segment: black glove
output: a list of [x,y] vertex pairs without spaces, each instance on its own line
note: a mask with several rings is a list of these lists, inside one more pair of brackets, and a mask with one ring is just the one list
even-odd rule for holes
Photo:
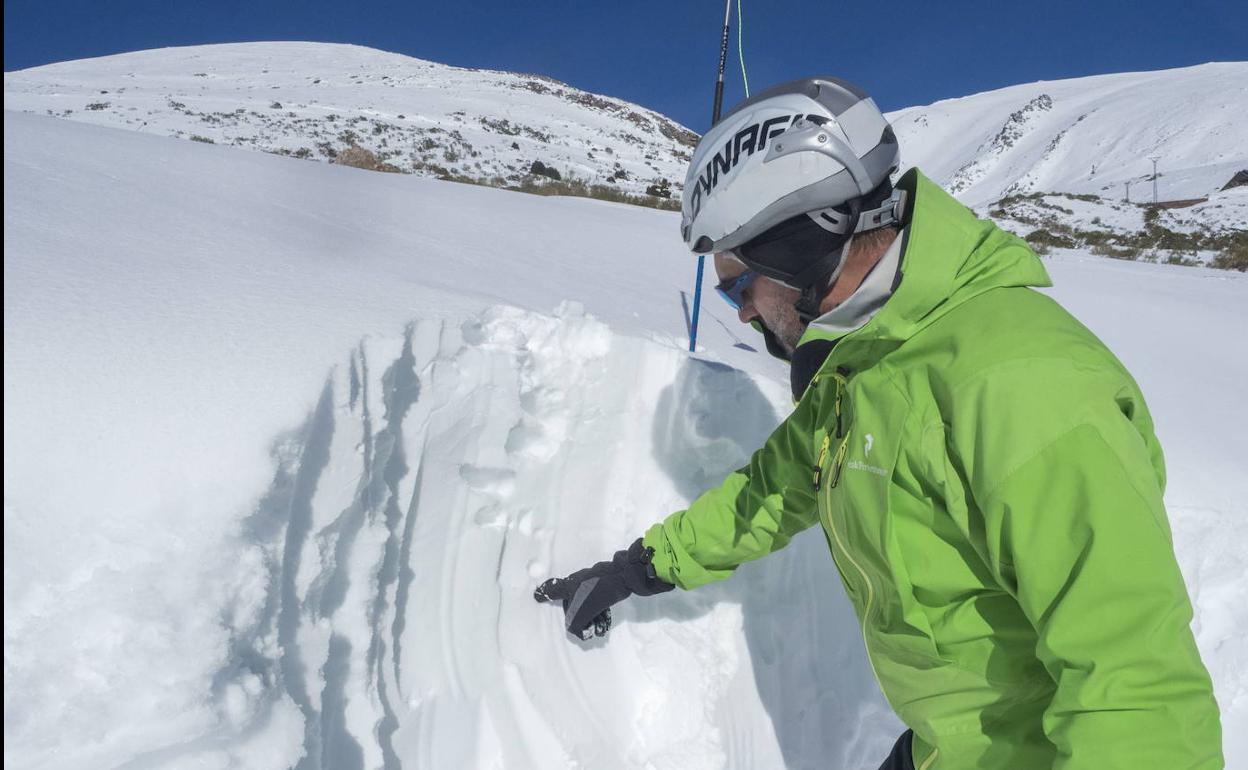
[[606,634],[611,624],[610,606],[633,594],[647,596],[672,590],[674,586],[658,578],[652,562],[653,548],[643,547],[640,537],[626,550],[618,551],[612,559],[575,572],[565,578],[552,578],[544,582],[535,590],[534,597],[539,602],[562,600],[565,615],[566,627],[569,633],[583,640]]

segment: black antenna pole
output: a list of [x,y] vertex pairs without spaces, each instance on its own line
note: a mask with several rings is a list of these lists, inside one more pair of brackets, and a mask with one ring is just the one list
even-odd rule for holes
[[[713,104],[711,128],[719,121],[721,115],[724,83],[724,74],[730,36],[731,0],[725,0],[725,11]],[[691,353],[696,351],[696,341],[700,311],[700,301],[705,261],[705,255],[699,255],[695,286],[693,311],[690,327],[690,338],[689,349]]]
[[721,116],[725,66],[729,45],[730,32],[731,0],[725,0],[725,13],[721,40],[721,44],[713,106],[711,126],[717,123]]

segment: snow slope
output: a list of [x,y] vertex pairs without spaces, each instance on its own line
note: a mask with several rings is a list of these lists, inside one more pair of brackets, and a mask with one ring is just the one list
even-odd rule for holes
[[[827,549],[817,531],[720,585],[622,604],[609,640],[579,644],[566,639],[558,612],[531,602],[535,583],[604,557],[740,463],[789,409],[783,373],[723,306],[707,300],[699,356],[685,354],[682,296],[694,272],[676,234],[676,215],[590,200],[545,198],[408,176],[377,174],[6,111],[5,120],[5,764],[14,767],[592,768],[874,767],[901,728],[877,691]],[[1238,460],[1248,453],[1241,389],[1248,372],[1248,280],[1238,273],[1113,262],[1079,255],[1050,260],[1056,296],[1109,343],[1142,382],[1169,457],[1168,503],[1181,562],[1196,605],[1195,630],[1224,711],[1229,767],[1248,767],[1248,482]]]
[[536,160],[564,175],[637,195],[664,179],[679,189],[696,135],[668,118],[623,100],[585,92],[543,76],[460,68],[354,45],[290,42],[263,42],[168,48],[60,63],[5,74],[5,109],[54,115],[81,121],[301,157],[330,158],[353,144],[370,150],[400,170],[436,177],[465,177],[499,186],[521,182]]
[[1040,192],[1090,194],[1117,199],[1126,197],[1125,183],[1132,183],[1132,201],[1151,200],[1152,157],[1158,157],[1158,199],[1164,201],[1202,197],[1221,189],[1237,171],[1248,168],[1248,126],[1240,117],[1248,111],[1248,62],[1229,62],[1150,72],[1125,73],[1025,84],[888,113],[903,148],[903,164],[917,166],[972,207],[990,204],[1007,195]]
[[[352,146],[365,148],[396,170],[512,188],[551,183],[533,170],[602,187],[596,196],[658,194],[649,201],[670,206],[678,195],[696,135],[671,120],[629,102],[588,93],[540,76],[457,68],[358,46],[291,42],[261,42],[162,49],[54,64],[5,74],[5,108],[304,158],[333,159]],[[1153,72],[1129,73],[1026,84],[890,113],[901,140],[903,164],[919,166],[975,210],[1023,236],[1039,231],[1035,244],[1068,243],[1122,258],[1216,265],[1248,237],[1248,197],[1218,191],[1236,171],[1248,169],[1248,128],[1236,117],[1248,111],[1248,62],[1231,62]],[[1203,206],[1163,211],[1154,228],[1142,225],[1143,209],[1121,200],[1152,201],[1152,157],[1158,158],[1160,200],[1211,198]],[[1098,196],[1072,207],[1060,200],[1070,195]],[[1030,194],[1057,194],[1051,201],[1018,200]]]
[[[74,120],[320,159],[353,144],[372,149],[405,171],[516,182],[536,159],[565,173],[639,194],[651,183],[664,178],[679,192],[695,134],[661,115],[624,101],[585,92],[541,76],[458,68],[359,46],[300,42],[264,42],[169,48],[53,64],[5,74],[5,109],[66,117]],[[888,113],[902,142],[904,164],[916,165],[971,206],[984,206],[1012,194],[1039,192],[1094,194],[1116,200],[1132,182],[1134,201],[1151,200],[1151,157],[1158,157],[1160,200],[1196,198],[1219,190],[1235,172],[1248,167],[1248,126],[1236,118],[1248,110],[1248,62],[1229,62],[1150,72],[1127,73],[1024,84]]]

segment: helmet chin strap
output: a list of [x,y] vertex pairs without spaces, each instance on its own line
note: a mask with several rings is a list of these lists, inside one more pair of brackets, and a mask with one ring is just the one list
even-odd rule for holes
[[[859,226],[862,202],[859,198],[849,202],[849,213],[848,226],[845,231],[847,236],[840,246],[816,261],[806,273],[815,272],[808,279],[806,275],[797,276],[797,286],[801,291],[800,297],[794,306],[802,323],[807,324],[820,315],[819,307],[824,293],[840,275],[844,268],[849,247]],[[834,266],[829,270],[828,265]]]
[[833,285],[840,276],[846,264],[846,256],[853,241],[852,235],[839,248],[820,261],[820,265],[828,263],[830,257],[837,256],[836,266],[831,273],[808,284],[802,289],[798,300],[794,306],[803,324],[808,324],[821,314],[819,307],[823,296],[827,289]]
[[[861,198],[851,202],[847,229],[848,237],[839,247],[815,262],[811,269],[795,277],[793,288],[800,288],[801,294],[794,306],[803,324],[808,324],[821,314],[819,308],[823,295],[839,278],[845,266],[854,237],[858,233],[898,224],[902,221],[908,194],[902,190],[893,190],[880,206],[863,212]],[[804,280],[808,272],[815,272],[814,280]],[[836,264],[830,272],[825,269],[827,264]]]
[[[765,277],[798,291],[800,295],[794,306],[802,323],[808,324],[820,315],[819,306],[824,294],[840,276],[845,266],[847,256],[857,233],[902,223],[907,194],[903,191],[894,189],[881,205],[864,211],[862,198],[847,203],[849,211],[830,209],[816,211],[809,214],[820,226],[843,238],[838,245],[810,263],[806,268],[795,274],[785,273],[743,257],[739,252],[731,252],[738,261]],[[836,213],[835,230],[822,223],[816,215],[827,213]]]

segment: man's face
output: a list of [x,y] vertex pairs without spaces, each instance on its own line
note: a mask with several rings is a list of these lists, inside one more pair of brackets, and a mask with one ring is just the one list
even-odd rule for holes
[[[800,295],[798,291],[765,277],[759,277],[742,294],[742,305],[738,313],[739,321],[748,324],[756,319],[769,329],[788,354],[792,355],[802,334],[805,330],[795,307]],[[725,253],[717,253],[714,258],[716,273],[721,284],[745,272],[745,265]]]

